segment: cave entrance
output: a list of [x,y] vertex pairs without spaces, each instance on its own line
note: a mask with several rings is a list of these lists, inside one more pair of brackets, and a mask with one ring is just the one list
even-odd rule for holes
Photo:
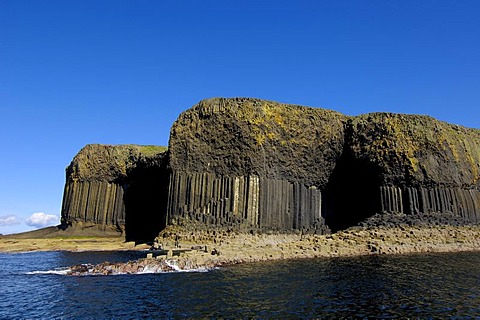
[[135,168],[128,172],[128,179],[124,196],[125,208],[125,225],[126,241],[134,241],[137,243],[144,243],[152,241],[166,225],[166,207],[168,195],[168,183],[169,175],[167,169],[163,167],[145,164],[139,164]]
[[380,211],[380,194],[379,190],[380,182],[380,171],[378,167],[372,164],[366,159],[358,159],[353,156],[347,146],[346,149],[338,161],[325,190],[325,202],[323,215],[326,223],[333,232],[346,229],[349,227],[357,225],[362,221]]

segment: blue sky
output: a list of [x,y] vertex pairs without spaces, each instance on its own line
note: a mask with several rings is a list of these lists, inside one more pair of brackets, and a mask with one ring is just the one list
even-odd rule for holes
[[480,96],[480,1],[472,1],[210,1],[86,0],[76,1],[0,0],[0,234],[30,230],[53,221],[51,215],[59,217],[65,176],[65,168],[80,149],[88,143],[119,144],[125,143],[167,145],[170,127],[179,114],[203,98],[245,96],[332,109],[351,115],[380,111],[427,114],[446,121],[480,129],[478,110]]

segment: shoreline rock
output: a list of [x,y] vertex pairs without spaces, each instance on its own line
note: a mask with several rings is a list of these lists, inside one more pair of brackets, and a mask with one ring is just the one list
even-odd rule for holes
[[[112,263],[106,262],[93,266],[73,266],[68,275],[103,275],[194,271],[205,271],[224,266],[251,262],[293,259],[338,257],[389,254],[400,254],[441,252],[480,251],[480,226],[464,226],[460,227],[448,226],[410,227],[401,226],[393,228],[368,228],[356,227],[330,235],[264,234],[260,235],[242,234],[231,233],[221,238],[221,242],[215,243],[211,240],[202,242],[180,241],[179,246],[184,249],[175,248],[170,239],[165,239],[165,248],[174,252],[173,256],[161,255],[151,259],[146,258],[124,263]],[[197,246],[207,246],[208,251],[188,249]]]

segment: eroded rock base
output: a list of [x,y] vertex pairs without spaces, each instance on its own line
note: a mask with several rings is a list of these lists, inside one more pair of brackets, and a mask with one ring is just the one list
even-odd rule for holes
[[414,227],[403,225],[392,228],[368,228],[356,227],[330,235],[274,234],[246,234],[233,232],[227,233],[191,234],[190,239],[179,236],[179,229],[169,230],[158,240],[167,254],[155,257],[152,253],[150,258],[126,263],[104,263],[93,266],[80,265],[71,268],[70,275],[91,275],[130,274],[160,272],[204,271],[227,265],[260,261],[288,259],[331,257],[383,254],[397,254],[439,252],[477,251],[480,247],[480,226],[442,226]]

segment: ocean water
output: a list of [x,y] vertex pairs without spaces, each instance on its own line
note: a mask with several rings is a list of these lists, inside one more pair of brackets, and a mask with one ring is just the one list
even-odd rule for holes
[[333,258],[253,263],[226,267],[207,272],[173,273],[106,276],[65,276],[60,273],[63,267],[81,263],[95,263],[105,261],[127,261],[146,255],[138,252],[82,253],[57,252],[37,253],[0,254],[0,319],[168,319],[197,318],[287,319],[336,318],[443,318],[461,319],[480,318],[480,253],[421,254],[346,258]]

